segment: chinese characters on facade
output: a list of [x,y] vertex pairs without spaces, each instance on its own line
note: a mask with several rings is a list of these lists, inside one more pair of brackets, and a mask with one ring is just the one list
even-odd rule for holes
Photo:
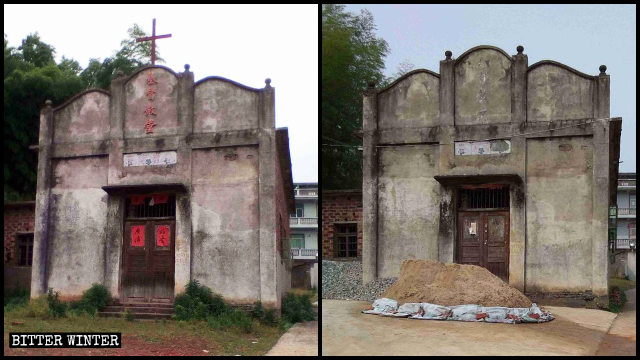
[[153,127],[156,125],[153,117],[157,115],[156,110],[153,102],[155,98],[157,87],[157,82],[154,77],[152,70],[150,69],[147,74],[146,87],[145,95],[148,101],[144,112],[146,120],[144,127],[146,134],[153,133]]

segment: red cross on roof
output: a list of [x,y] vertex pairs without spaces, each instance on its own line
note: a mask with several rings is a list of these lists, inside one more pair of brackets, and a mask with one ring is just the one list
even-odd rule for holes
[[152,65],[155,65],[155,40],[158,39],[171,37],[171,34],[159,35],[156,36],[155,32],[156,24],[156,20],[154,17],[153,21],[152,36],[140,38],[136,39],[136,42],[148,41],[151,40],[151,59]]

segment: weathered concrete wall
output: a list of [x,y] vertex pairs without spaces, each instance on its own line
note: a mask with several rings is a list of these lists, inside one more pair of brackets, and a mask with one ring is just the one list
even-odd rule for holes
[[[179,130],[178,113],[178,81],[175,73],[167,69],[159,67],[142,70],[128,80],[124,85],[126,101],[125,106],[124,133],[124,138],[139,138],[148,136],[145,131],[145,124],[148,117],[152,118],[157,125],[153,129],[153,136],[169,135],[173,135],[177,134]],[[147,85],[147,77],[149,72],[152,72],[157,84],[151,86],[156,92],[153,101],[149,102],[146,95]],[[150,102],[155,109],[156,116],[147,116],[145,113],[146,107]]]
[[403,78],[378,95],[380,113],[378,127],[382,129],[401,127],[406,128],[413,128],[435,126],[439,124],[439,78],[428,71],[418,71],[409,76]]
[[259,248],[258,183],[258,154],[257,147],[231,147],[193,150],[193,168],[191,208],[193,239],[192,244],[192,278],[211,288],[228,300],[237,303],[252,303],[260,298],[260,270]]
[[421,145],[419,146],[403,146],[384,148],[380,149],[379,170],[378,251],[378,276],[383,277],[398,276],[402,261],[406,259],[438,259],[438,230],[440,185],[433,177],[438,172],[438,145]]
[[593,80],[577,74],[561,66],[549,63],[534,67],[528,72],[527,89],[527,121],[531,122],[538,121],[548,121],[591,118],[594,114],[594,98],[595,84]]
[[636,281],[636,251],[628,251],[627,253],[626,266],[625,270],[626,274],[629,278],[629,280],[634,281]]
[[557,292],[566,291],[579,292],[592,288],[592,243],[593,169],[593,141],[591,137],[557,137],[559,138],[527,139],[527,184],[526,201],[527,207],[526,288],[527,292]]
[[[291,258],[291,232],[289,218],[289,210],[287,204],[284,184],[284,180],[282,174],[282,164],[279,151],[275,151],[274,158],[276,167],[274,195],[275,197],[276,223],[279,228],[276,234],[277,249],[276,254],[277,259],[276,263],[277,269],[277,284],[278,302],[280,302],[285,293],[289,291],[292,285],[292,270],[293,266]],[[277,308],[281,307],[278,303]]]
[[198,82],[195,87],[194,94],[194,105],[195,103],[193,133],[200,133],[250,129],[258,127],[258,108],[259,95],[256,90],[252,90],[227,80],[218,78],[213,78]]
[[107,216],[107,195],[100,187],[107,184],[107,157],[86,157],[82,158],[53,160],[53,175],[51,192],[52,200],[50,206],[50,240],[49,238],[47,285],[67,296],[79,296],[94,283],[103,283],[104,271],[104,256],[105,228]]
[[65,107],[57,111],[54,115],[54,143],[67,143],[102,140],[108,138],[109,132],[109,118],[110,96],[102,91],[98,90],[93,90],[82,94],[70,100]]
[[479,49],[462,56],[456,61],[455,70],[455,125],[466,125],[511,122],[511,59],[498,50],[490,49]]

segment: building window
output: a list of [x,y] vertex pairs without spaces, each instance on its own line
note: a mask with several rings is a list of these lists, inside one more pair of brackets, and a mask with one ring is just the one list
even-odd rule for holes
[[304,217],[304,208],[303,204],[296,204],[296,217],[300,218]]
[[635,209],[636,207],[636,197],[635,195],[631,195],[630,198],[630,208]]
[[334,243],[335,249],[335,255],[338,257],[357,257],[357,223],[344,223],[342,224],[334,224],[334,233],[335,239]]
[[19,266],[32,266],[33,248],[33,243],[34,237],[33,232],[29,234],[24,234],[18,235],[17,242],[17,257]]
[[635,239],[636,237],[636,226],[635,222],[633,222],[628,224],[629,228],[629,238],[631,239]]
[[292,234],[291,237],[291,248],[294,248],[301,249],[305,247],[305,243],[304,234]]

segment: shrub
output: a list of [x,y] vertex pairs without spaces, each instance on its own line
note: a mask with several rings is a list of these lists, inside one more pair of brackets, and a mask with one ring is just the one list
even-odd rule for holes
[[241,310],[237,309],[231,309],[217,316],[211,316],[207,317],[207,324],[211,327],[218,330],[225,330],[230,328],[234,328],[245,332],[246,333],[250,333],[252,329],[252,318]]
[[228,306],[220,295],[214,294],[208,287],[200,285],[197,280],[192,280],[187,284],[185,293],[176,296],[174,303],[176,318],[180,320],[185,320],[198,319],[203,320],[211,315],[215,316],[220,315],[227,311]]
[[275,314],[275,310],[273,309],[267,309],[264,313],[263,323],[270,325],[274,325],[277,323],[277,319]]
[[51,314],[49,310],[49,307],[46,296],[42,296],[30,300],[28,304],[25,308],[20,310],[21,313],[17,315],[27,317],[43,319],[47,319],[51,318]]
[[292,293],[288,293],[282,300],[282,318],[291,323],[315,320],[315,315],[308,295],[296,295]]
[[626,295],[618,286],[614,286],[610,288],[609,297],[609,310],[613,312],[617,313],[621,312],[627,300]]
[[110,294],[106,287],[100,284],[94,283],[91,287],[83,293],[81,302],[85,305],[85,309],[92,310],[90,313],[94,312],[106,306],[110,298]]
[[66,316],[67,304],[59,300],[59,292],[54,293],[52,288],[48,288],[47,301],[50,313],[54,318]]
[[265,314],[261,301],[256,301],[252,310],[251,313],[252,318],[256,319],[261,320],[264,318]]

